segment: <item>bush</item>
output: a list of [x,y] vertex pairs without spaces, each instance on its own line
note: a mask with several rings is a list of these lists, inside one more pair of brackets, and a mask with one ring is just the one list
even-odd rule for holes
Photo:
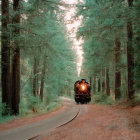
[[136,93],[138,94],[135,94],[135,99],[136,105],[140,105],[140,93]]
[[113,97],[111,96],[107,96],[106,94],[100,93],[102,94],[95,94],[92,96],[91,103],[94,104],[100,104],[109,105],[113,104],[114,100],[113,102]]
[[0,123],[3,123],[11,120],[17,117],[13,115],[12,117],[9,112],[9,114],[6,113],[8,115],[3,115],[1,114],[5,114],[5,112],[7,109],[6,110],[6,105],[0,102]]

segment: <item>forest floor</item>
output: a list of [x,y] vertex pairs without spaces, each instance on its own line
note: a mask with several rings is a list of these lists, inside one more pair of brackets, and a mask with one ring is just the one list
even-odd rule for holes
[[[95,105],[79,105],[85,110],[81,113],[80,113],[78,117],[70,123],[61,127],[58,128],[41,138],[43,140],[95,140],[140,140],[140,106],[132,107],[113,106]],[[41,121],[42,120],[56,115],[65,109],[65,106],[62,106],[62,107],[55,111],[49,114],[48,113],[43,115],[35,116],[31,118],[20,118],[0,125],[0,131],[2,131],[22,126],[28,124]]]
[[62,127],[58,128],[54,131],[53,131],[48,135],[44,138],[42,140],[92,140],[140,140],[140,106],[133,107],[127,107],[113,106],[93,105],[84,105],[82,106],[87,106],[87,111],[84,113],[79,115],[75,120],[68,124]]

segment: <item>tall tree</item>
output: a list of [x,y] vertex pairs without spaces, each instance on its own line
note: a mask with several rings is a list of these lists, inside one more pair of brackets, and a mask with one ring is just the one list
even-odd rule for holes
[[96,76],[94,76],[93,81],[93,94],[97,93],[96,92]]
[[98,78],[98,92],[102,91],[101,90],[100,78]]
[[34,56],[34,60],[33,73],[33,95],[36,96],[37,92],[37,69],[38,65],[37,64],[37,60],[36,56]]
[[115,100],[117,100],[121,98],[121,93],[120,89],[121,85],[121,73],[119,68],[120,58],[120,42],[118,38],[115,38]]
[[[2,92],[2,103],[5,103],[6,104],[6,108],[10,108],[11,104],[10,87],[10,39],[8,27],[9,21],[9,0],[2,0],[1,3],[2,20],[1,21],[2,25],[1,36],[1,65],[2,72],[1,73]],[[9,112],[5,112],[6,114]]]
[[13,9],[14,13],[13,20],[13,33],[14,47],[12,61],[12,113],[16,115],[19,114],[19,110],[20,96],[20,46],[19,42],[17,38],[19,37],[20,33],[20,6],[21,0],[13,0]]
[[109,81],[110,83],[109,78],[109,70],[110,69],[106,68],[106,93],[109,97],[110,93],[110,88]]
[[102,74],[102,91],[104,94],[105,90],[105,69],[103,67]]
[[[134,98],[134,92],[135,94],[134,85],[134,49],[132,45],[133,36],[133,32],[132,23],[131,19],[127,19],[127,61],[128,77],[128,99],[130,99],[130,100]],[[133,5],[133,0],[127,0],[128,4],[128,6],[130,9]]]
[[43,97],[44,85],[45,76],[46,66],[46,56],[44,54],[44,60],[42,70],[41,81],[40,94],[41,101],[43,101]]

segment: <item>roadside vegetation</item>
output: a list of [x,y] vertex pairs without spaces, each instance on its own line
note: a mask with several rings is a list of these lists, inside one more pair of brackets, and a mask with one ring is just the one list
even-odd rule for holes
[[101,94],[97,94],[91,97],[91,104],[100,104],[107,105],[111,105],[115,102],[114,101],[112,96],[108,96],[105,94],[99,93]]

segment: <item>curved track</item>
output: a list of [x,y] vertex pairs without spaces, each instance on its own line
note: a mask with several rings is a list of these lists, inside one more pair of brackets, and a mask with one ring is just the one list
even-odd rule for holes
[[81,111],[80,106],[82,105],[76,105],[74,101],[72,100],[65,100],[64,103],[65,109],[54,116],[50,116],[52,117],[45,119],[47,120],[40,120],[40,122],[38,122],[30,124],[20,127],[0,132],[0,140],[27,140],[38,139],[48,134],[52,131],[67,124],[71,122],[75,119],[76,119],[78,115],[79,115]]
[[[80,113],[81,109],[80,110],[80,105],[74,105],[78,107],[78,110],[77,111],[72,118],[71,118],[65,122],[61,124],[60,124],[53,129],[52,131],[58,128],[66,125],[76,119]],[[43,133],[33,137],[27,140],[39,140],[44,137],[47,136],[48,133],[46,132],[45,131],[43,135]],[[49,132],[50,132],[50,131],[49,130]]]
[[56,128],[61,127],[71,122],[75,119],[76,119],[76,118],[80,113],[80,105],[79,108],[76,114],[74,114],[76,115],[72,117],[74,118],[72,118],[63,124],[61,124],[61,125],[56,127]]

